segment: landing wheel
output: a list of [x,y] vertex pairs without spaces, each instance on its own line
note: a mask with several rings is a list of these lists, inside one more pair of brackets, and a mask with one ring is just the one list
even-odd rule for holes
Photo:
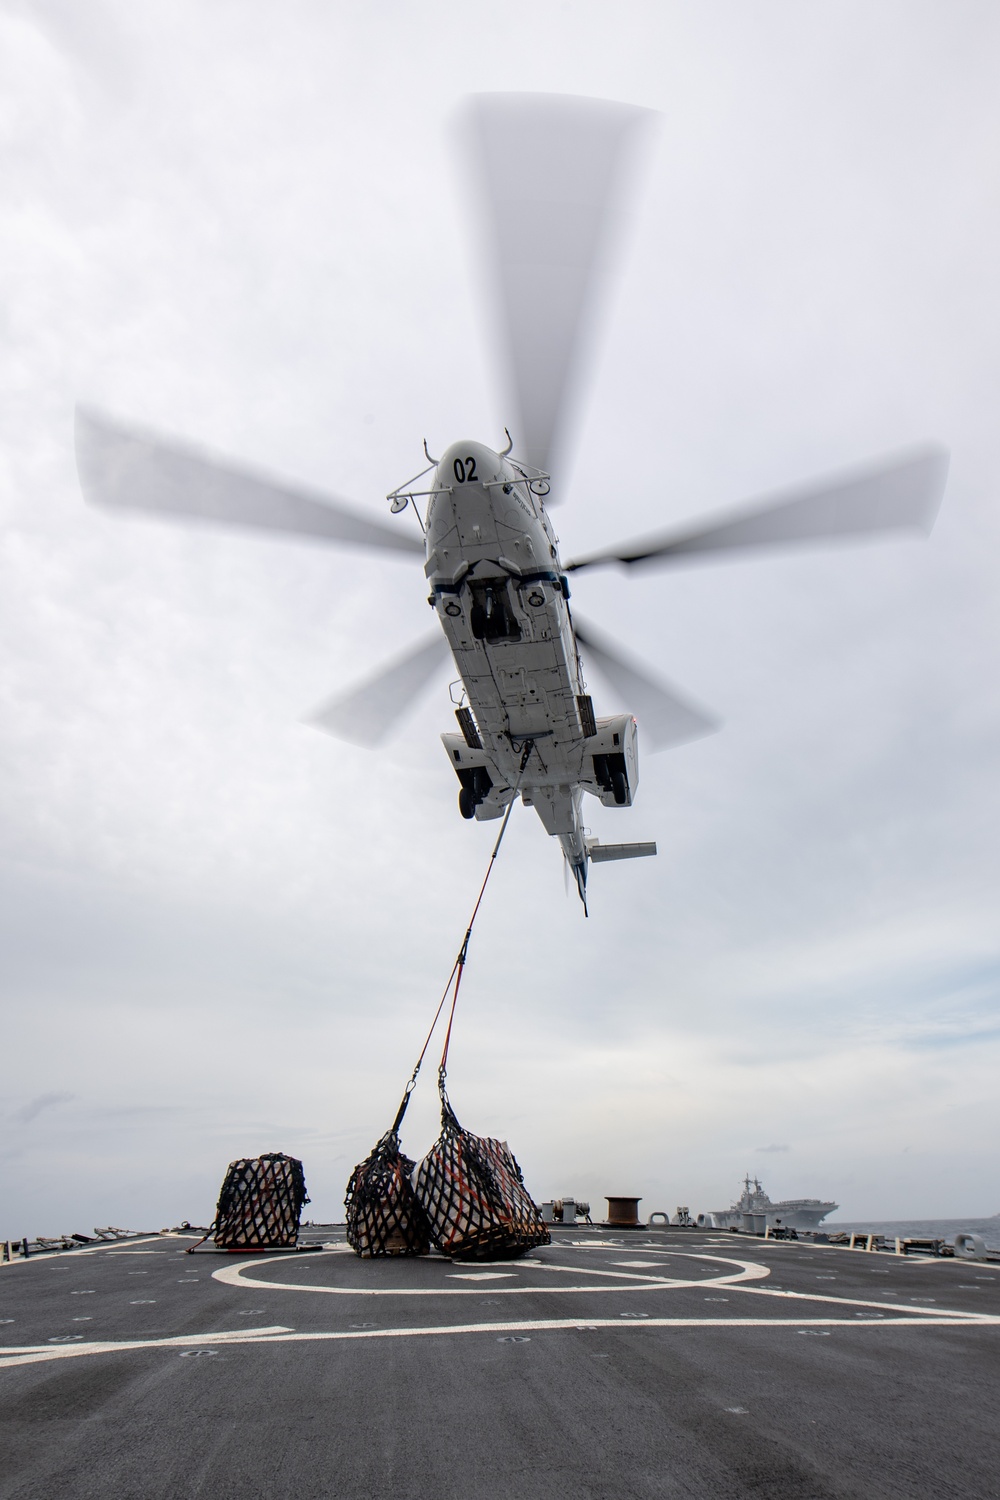
[[622,771],[615,771],[611,777],[612,789],[616,805],[623,805],[627,803],[628,795],[628,787],[625,775]]
[[488,621],[485,609],[480,604],[474,604],[470,612],[470,624],[473,637],[478,640],[486,638]]
[[474,817],[477,804],[477,800],[473,792],[466,786],[462,784],[459,794],[459,807],[462,817],[468,820]]

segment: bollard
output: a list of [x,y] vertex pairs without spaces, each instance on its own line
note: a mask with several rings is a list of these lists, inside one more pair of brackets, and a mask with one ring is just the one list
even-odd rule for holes
[[638,1197],[614,1197],[606,1195],[608,1206],[608,1216],[607,1225],[614,1228],[635,1227],[642,1227],[638,1217],[638,1203],[642,1200]]

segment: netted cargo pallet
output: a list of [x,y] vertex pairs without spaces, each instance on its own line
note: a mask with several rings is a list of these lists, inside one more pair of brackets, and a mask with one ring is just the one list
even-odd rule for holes
[[476,1136],[462,1129],[448,1103],[443,1099],[442,1134],[418,1167],[415,1182],[416,1194],[426,1214],[435,1243],[444,1254],[456,1259],[514,1259],[537,1246],[550,1244],[550,1236],[538,1208],[524,1186],[521,1170],[505,1142]]
[[301,1209],[307,1201],[302,1162],[278,1152],[253,1159],[241,1159],[230,1163],[221,1189],[213,1227],[215,1244],[224,1249],[268,1249],[294,1247],[297,1240]]
[[430,1250],[430,1231],[425,1214],[416,1196],[410,1179],[415,1165],[400,1149],[395,1127],[386,1133],[363,1163],[355,1167],[346,1191],[347,1240],[358,1256],[364,1258],[394,1255],[425,1255]]

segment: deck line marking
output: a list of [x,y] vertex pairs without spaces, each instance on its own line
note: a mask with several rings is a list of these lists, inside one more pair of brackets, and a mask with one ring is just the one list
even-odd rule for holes
[[484,1272],[446,1273],[448,1279],[455,1279],[467,1281],[483,1282],[513,1277],[517,1273],[511,1272],[495,1272],[490,1271]]
[[55,1259],[70,1256],[77,1258],[105,1251],[164,1241],[169,1239],[198,1238],[193,1235],[155,1234],[150,1236],[126,1241],[104,1241],[76,1249],[52,1251],[38,1251],[26,1258],[18,1257],[11,1261],[0,1261],[0,1267],[5,1270],[17,1266],[49,1264]]
[[566,1266],[551,1262],[535,1262],[527,1263],[540,1270],[566,1271],[572,1274],[607,1278],[660,1286],[721,1285],[740,1280],[757,1280],[770,1275],[770,1268],[751,1262],[745,1262],[719,1257],[698,1257],[718,1263],[738,1266],[738,1272],[696,1281],[681,1277],[602,1269],[595,1269]]
[[174,1346],[185,1348],[194,1345],[215,1345],[234,1346],[249,1340],[255,1343],[266,1341],[264,1336],[286,1336],[296,1331],[285,1325],[275,1325],[270,1328],[228,1330],[216,1333],[194,1334],[186,1337],[176,1336],[150,1340],[96,1341],[53,1349],[45,1344],[4,1348],[0,1357],[0,1368],[12,1367],[43,1362],[47,1348],[52,1352],[65,1353],[96,1354],[126,1350]]
[[[674,1288],[729,1285],[744,1279],[759,1279],[770,1274],[769,1269],[756,1264],[717,1257],[699,1258],[737,1267],[738,1271],[719,1276],[689,1280],[560,1265],[546,1262],[521,1262],[522,1269],[564,1272],[574,1275],[625,1281],[627,1285],[578,1285],[549,1287],[544,1290],[545,1295],[580,1293],[626,1292]],[[246,1271],[280,1263],[284,1257],[271,1257],[263,1260],[259,1258],[220,1268],[212,1273],[214,1279],[228,1285],[249,1288],[368,1297],[415,1297],[439,1296],[455,1297],[480,1295],[477,1288],[426,1287],[388,1288],[353,1287],[274,1282],[242,1274]],[[498,1296],[539,1295],[538,1286],[519,1286],[506,1288],[492,1287],[490,1293]]]
[[[734,1289],[748,1294],[801,1300],[826,1302],[836,1306],[851,1307],[884,1308],[887,1304],[870,1299],[831,1294],[824,1292],[795,1291],[774,1287],[753,1287],[736,1284],[747,1278],[732,1278],[729,1283]],[[947,1316],[976,1316],[963,1310],[954,1309],[917,1307],[907,1304],[911,1313],[940,1314]],[[699,1255],[693,1252],[692,1258],[716,1261],[719,1257]],[[721,1278],[705,1285],[721,1285],[725,1282]]]
[[1000,1315],[985,1317],[959,1316],[928,1321],[920,1318],[887,1318],[852,1320],[829,1318],[651,1318],[626,1323],[618,1319],[553,1319],[479,1323],[406,1328],[301,1332],[290,1330],[256,1330],[237,1336],[231,1333],[198,1335],[116,1343],[107,1342],[67,1346],[26,1346],[0,1358],[0,1368],[101,1354],[163,1348],[181,1349],[195,1345],[224,1345],[231,1348],[257,1343],[344,1342],[371,1339],[397,1339],[490,1333],[535,1332],[578,1330],[582,1332],[612,1329],[640,1332],[655,1328],[835,1328],[842,1331],[865,1328],[912,1327],[979,1327],[1000,1325]]
[[[827,1293],[800,1292],[774,1288],[741,1286],[733,1284],[734,1291],[773,1298],[825,1303],[846,1308],[857,1307],[885,1309],[894,1307],[905,1308],[908,1313],[941,1318],[948,1320],[957,1317],[976,1319],[977,1314],[965,1310],[914,1306],[908,1303],[889,1304],[869,1299],[832,1296]],[[981,1315],[986,1319],[991,1315]]]

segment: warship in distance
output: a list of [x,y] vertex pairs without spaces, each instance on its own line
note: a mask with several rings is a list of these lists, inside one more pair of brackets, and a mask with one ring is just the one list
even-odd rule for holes
[[711,1211],[710,1216],[716,1228],[742,1227],[744,1215],[764,1216],[768,1226],[773,1227],[780,1221],[782,1226],[806,1229],[816,1228],[825,1217],[839,1207],[836,1202],[813,1199],[785,1200],[776,1203],[772,1202],[756,1176],[752,1179],[747,1175],[744,1180],[744,1189],[738,1200],[727,1210]]

